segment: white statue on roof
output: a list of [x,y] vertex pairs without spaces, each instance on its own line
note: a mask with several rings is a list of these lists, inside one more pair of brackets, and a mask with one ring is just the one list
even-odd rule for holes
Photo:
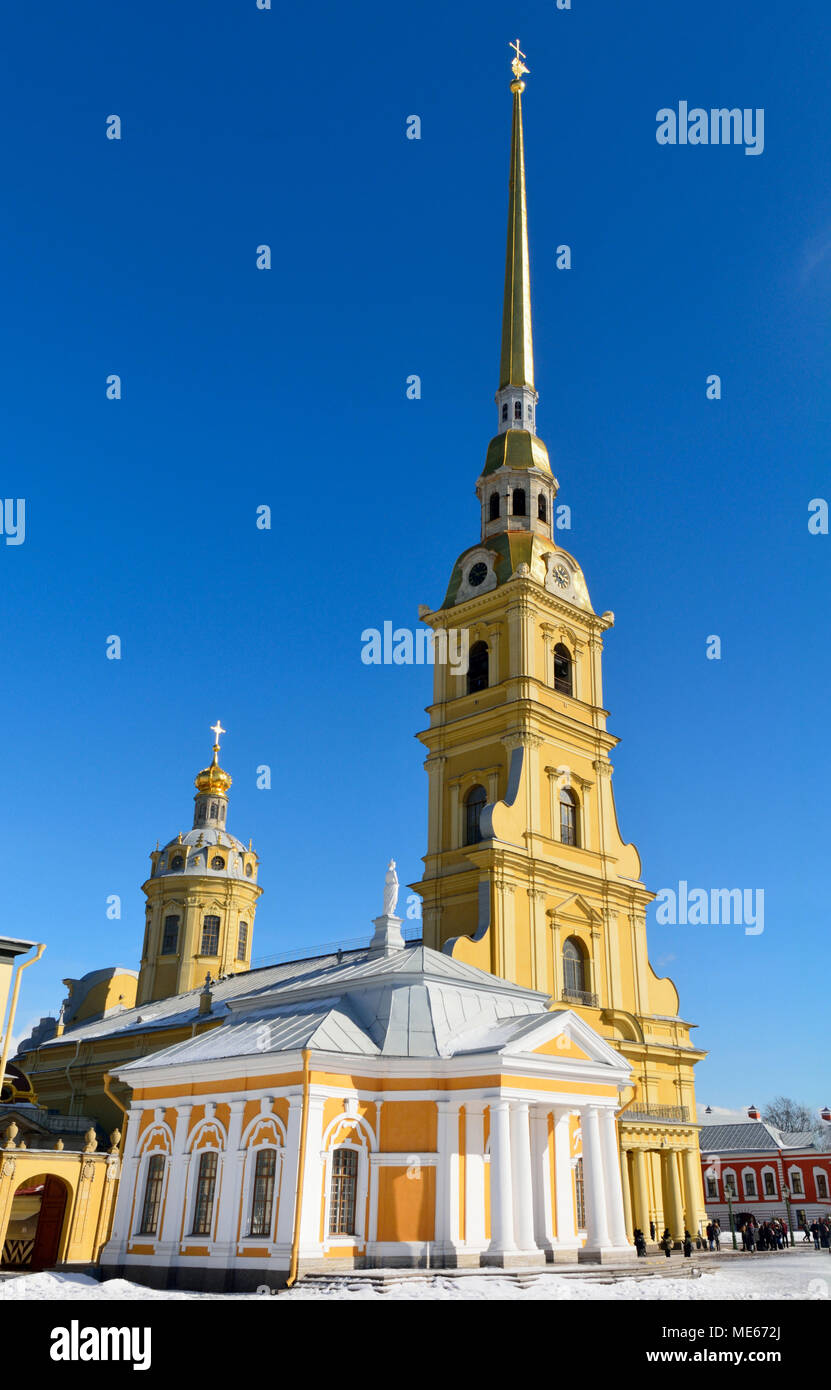
[[383,916],[394,916],[399,894],[399,881],[397,876],[395,859],[390,861],[385,877],[383,905]]

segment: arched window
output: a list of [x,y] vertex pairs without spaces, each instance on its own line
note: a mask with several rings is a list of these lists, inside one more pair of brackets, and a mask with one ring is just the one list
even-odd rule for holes
[[358,1151],[352,1148],[338,1147],[333,1150],[332,1160],[329,1226],[329,1235],[355,1235],[356,1196],[358,1163]]
[[522,417],[522,402],[518,400],[514,402],[514,419],[521,421]]
[[557,643],[554,648],[554,689],[569,696],[573,696],[573,663],[571,655],[566,646],[561,643]]
[[574,846],[578,845],[578,829],[577,800],[573,792],[569,788],[565,787],[561,790],[559,799],[560,805],[560,837],[561,843]]
[[547,504],[545,495],[541,492],[538,497],[538,519],[544,522],[547,522]]
[[585,957],[579,944],[573,938],[569,938],[564,942],[562,954],[564,989],[567,994],[580,994],[586,991]]
[[478,641],[470,648],[467,677],[467,693],[473,693],[487,688],[489,683],[489,655],[487,643],[483,641]]
[[152,1235],[156,1233],[161,1202],[162,1187],[165,1165],[165,1156],[161,1154],[153,1154],[148,1161],[143,1205],[139,1230],[140,1234]]
[[255,1163],[251,1220],[249,1234],[253,1236],[268,1236],[271,1230],[274,1194],[276,1163],[276,1151],[272,1149],[262,1149],[257,1152]]
[[489,520],[494,520],[499,518],[500,514],[500,499],[498,491],[491,492],[489,503]]
[[526,516],[526,495],[524,489],[518,488],[513,490],[512,499],[512,511],[515,516]]
[[166,916],[164,920],[164,924],[161,954],[166,955],[173,954],[177,951],[178,940],[179,916]]
[[176,855],[171,862],[171,869],[174,871],[179,871],[183,869],[184,865],[184,858],[180,855]]
[[465,798],[465,845],[473,845],[479,843],[482,839],[480,820],[482,811],[487,801],[487,796],[485,790],[480,784],[470,790]]
[[215,1151],[205,1151],[200,1157],[195,1200],[193,1225],[191,1235],[210,1235],[211,1230],[217,1171],[217,1155]]
[[201,955],[218,956],[220,919],[217,915],[206,915],[203,919],[203,925],[201,945]]
[[507,421],[508,417],[508,403],[503,401],[502,408],[502,421]]
[[212,802],[210,809],[210,819],[217,819],[217,802]]
[[248,924],[245,922],[239,922],[238,937],[236,959],[239,961],[244,961],[246,957],[248,934]]

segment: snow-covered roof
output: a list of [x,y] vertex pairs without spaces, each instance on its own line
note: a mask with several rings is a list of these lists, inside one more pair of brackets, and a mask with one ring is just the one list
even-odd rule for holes
[[759,1120],[740,1123],[706,1125],[700,1130],[700,1148],[703,1153],[727,1153],[731,1152],[764,1153],[782,1150],[817,1149],[815,1136],[810,1132],[789,1132],[780,1130],[767,1122]]

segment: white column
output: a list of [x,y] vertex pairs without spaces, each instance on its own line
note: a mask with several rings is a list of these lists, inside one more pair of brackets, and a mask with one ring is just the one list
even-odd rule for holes
[[228,1259],[235,1254],[242,1180],[242,1162],[245,1156],[240,1144],[245,1103],[245,1099],[234,1099],[229,1104],[230,1114],[226,1147],[222,1157],[216,1231],[217,1254],[223,1255]]
[[178,1255],[178,1247],[182,1224],[182,1212],[189,1168],[186,1151],[193,1106],[190,1102],[177,1107],[177,1112],[172,1153],[170,1162],[162,1225],[159,1235],[159,1253],[174,1258]]
[[556,1242],[558,1247],[575,1248],[581,1243],[576,1231],[573,1181],[571,1161],[571,1111],[557,1109],[555,1113],[554,1138],[555,1180],[555,1198],[557,1237]]
[[308,1118],[304,1164],[299,1249],[300,1256],[322,1256],[321,1231],[321,1207],[323,1199],[323,1173],[324,1155],[322,1151],[324,1096],[311,1094],[308,1098]]
[[599,1123],[605,1181],[607,1218],[611,1241],[614,1246],[631,1248],[626,1232],[620,1163],[614,1112],[608,1108],[604,1108],[599,1111]]
[[535,1243],[540,1249],[550,1250],[552,1246],[553,1226],[552,1215],[551,1171],[548,1121],[550,1112],[545,1106],[533,1106],[531,1113],[531,1139],[533,1174],[534,1220]]
[[587,1230],[586,1250],[598,1250],[608,1247],[610,1243],[607,1216],[602,1153],[597,1106],[588,1106],[581,1109],[581,1122]]
[[514,1102],[511,1107],[511,1160],[515,1241],[521,1251],[535,1251],[530,1133],[529,1116],[529,1105],[525,1102]]
[[460,1102],[449,1099],[440,1099],[437,1103],[437,1158],[435,1236],[436,1254],[439,1259],[455,1258],[459,1229],[459,1148],[458,1139]]
[[490,1256],[498,1257],[515,1251],[511,1169],[510,1104],[507,1099],[498,1098],[490,1102],[490,1145],[491,1149],[490,1176],[491,1239],[488,1251]]
[[465,1103],[465,1244],[468,1249],[481,1252],[487,1246],[485,1217],[484,1101],[474,1100]]

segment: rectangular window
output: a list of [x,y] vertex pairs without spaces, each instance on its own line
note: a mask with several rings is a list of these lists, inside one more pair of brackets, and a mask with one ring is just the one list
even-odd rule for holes
[[575,1171],[575,1208],[577,1224],[579,1230],[585,1229],[586,1225],[585,1196],[583,1162],[582,1157],[577,1160]]
[[165,1164],[165,1156],[160,1154],[153,1154],[149,1160],[147,1168],[147,1174],[141,1220],[139,1230],[139,1234],[155,1234],[157,1229]]
[[736,1198],[737,1194],[736,1181],[735,1176],[731,1173],[725,1175],[724,1181],[725,1193],[729,1193],[732,1198]]
[[708,1200],[718,1200],[718,1183],[716,1178],[707,1178],[707,1194]]
[[818,1199],[823,1200],[828,1200],[828,1182],[825,1173],[816,1173],[816,1182]]
[[745,1194],[748,1198],[756,1198],[757,1194],[755,1176],[753,1173],[746,1173],[743,1178]]
[[217,1170],[217,1154],[213,1151],[208,1151],[201,1154],[198,1174],[192,1235],[210,1235],[211,1229]]
[[333,1235],[351,1235],[355,1233],[355,1220],[358,1153],[355,1149],[340,1147],[333,1150],[332,1165],[329,1232]]
[[775,1175],[771,1172],[764,1172],[764,1191],[766,1197],[775,1197],[776,1195]]
[[804,1195],[801,1172],[795,1170],[791,1175],[791,1184],[794,1195]]
[[276,1152],[272,1149],[263,1149],[258,1152],[256,1158],[250,1231],[251,1236],[268,1236],[271,1230],[276,1164]]
[[164,920],[163,936],[161,953],[164,955],[176,953],[178,944],[179,916],[167,916]]
[[245,922],[240,922],[239,926],[236,959],[243,962],[246,958],[248,933],[248,924]]
[[573,802],[561,799],[560,807],[561,817],[561,843],[568,845],[576,845],[576,810]]
[[220,920],[219,916],[206,915],[203,919],[203,925],[201,945],[201,955],[217,956],[219,952],[219,938]]

